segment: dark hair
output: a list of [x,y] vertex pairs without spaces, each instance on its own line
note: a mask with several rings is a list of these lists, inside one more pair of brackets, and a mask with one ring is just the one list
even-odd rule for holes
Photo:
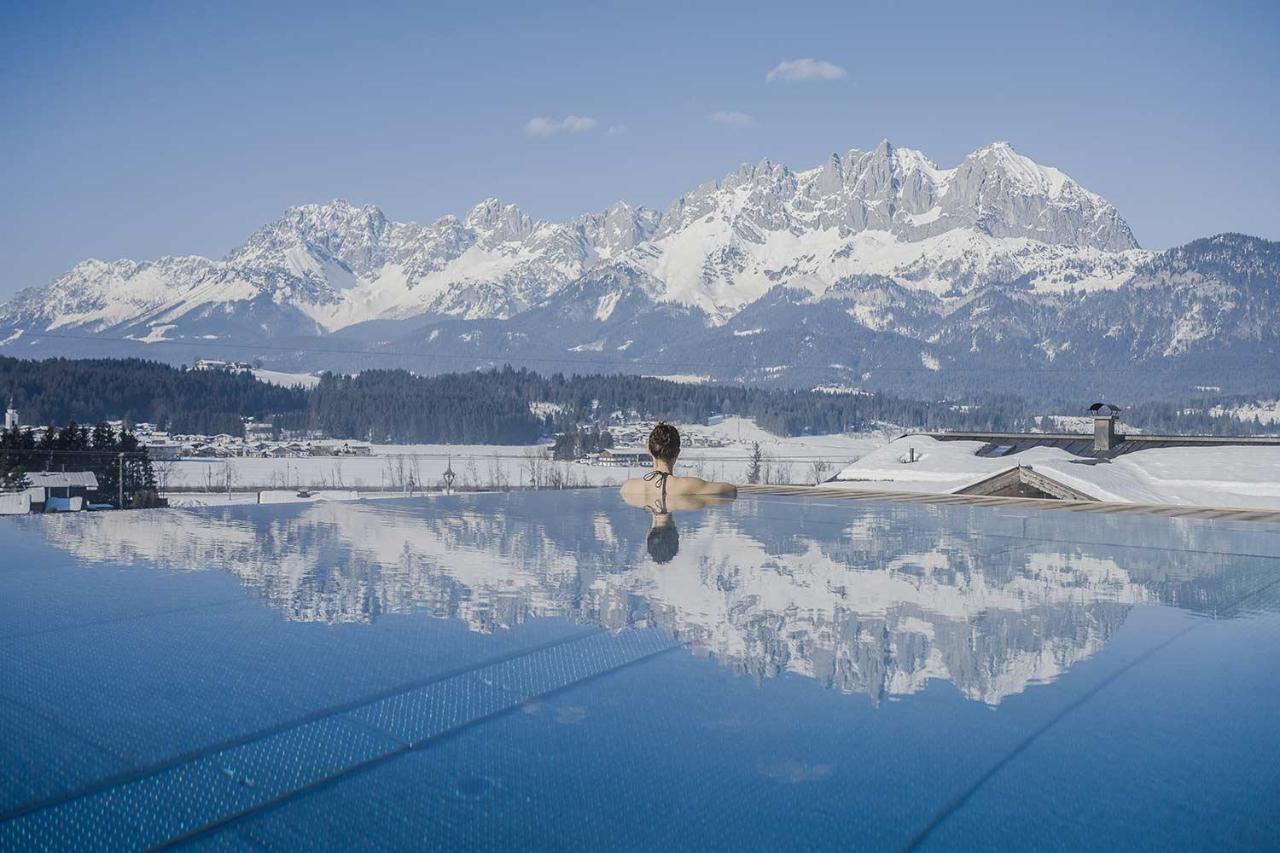
[[679,533],[673,521],[668,521],[667,523],[651,528],[647,537],[647,550],[652,559],[659,564],[664,564],[671,561],[679,551]]
[[679,431],[673,426],[664,422],[660,422],[653,428],[648,440],[648,450],[654,458],[668,462],[673,462],[678,456],[681,450]]

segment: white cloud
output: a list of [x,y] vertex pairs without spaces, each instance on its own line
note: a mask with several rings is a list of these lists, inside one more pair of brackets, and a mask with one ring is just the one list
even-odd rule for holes
[[530,135],[547,137],[561,132],[572,133],[579,133],[589,131],[596,127],[597,122],[594,118],[572,115],[559,120],[543,116],[537,116],[529,120],[525,125],[524,130]]
[[752,126],[756,124],[755,119],[747,113],[735,111],[716,111],[709,114],[708,118],[715,123],[731,127],[736,127],[740,128]]
[[766,82],[772,82],[776,80],[792,81],[829,80],[844,79],[847,75],[847,70],[828,61],[809,58],[792,59],[783,61],[769,71],[766,77]]

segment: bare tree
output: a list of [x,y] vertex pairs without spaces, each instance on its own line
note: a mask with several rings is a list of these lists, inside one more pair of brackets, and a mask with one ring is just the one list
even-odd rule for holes
[[229,496],[238,478],[238,472],[235,466],[228,460],[223,463],[221,474],[221,490],[225,491]]
[[167,491],[174,472],[174,462],[167,460],[160,460],[153,463],[153,468],[157,490],[162,493]]
[[809,479],[812,480],[814,485],[824,482],[828,473],[833,467],[827,460],[819,458],[811,461],[809,473]]
[[791,480],[791,463],[781,459],[776,459],[765,453],[762,463],[762,481],[766,484],[789,484]]
[[542,488],[546,482],[546,471],[548,460],[548,453],[542,447],[533,447],[527,449],[524,455],[523,466],[528,475],[529,485],[533,488]]
[[488,471],[488,484],[494,488],[499,489],[506,489],[509,485],[509,481],[504,466],[503,462],[496,454],[489,460]]
[[411,469],[403,454],[396,454],[386,458],[384,465],[384,485],[402,491],[407,490],[411,479]]

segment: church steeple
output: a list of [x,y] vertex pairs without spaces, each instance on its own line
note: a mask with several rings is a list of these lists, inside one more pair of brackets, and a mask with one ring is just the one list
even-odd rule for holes
[[9,399],[8,406],[5,412],[5,417],[4,424],[6,430],[16,430],[19,426],[19,418],[14,397],[11,393]]

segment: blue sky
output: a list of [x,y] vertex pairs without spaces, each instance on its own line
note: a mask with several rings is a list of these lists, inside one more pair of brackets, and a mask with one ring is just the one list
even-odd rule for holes
[[877,3],[404,3],[4,3],[0,41],[0,296],[47,280],[81,259],[197,254],[219,257],[291,204],[341,197],[378,204],[390,218],[428,221],[495,195],[543,218],[564,218],[623,199],[662,208],[682,192],[762,157],[808,169],[832,151],[871,147],[883,138],[923,151],[945,168],[983,143],[1003,138],[1039,162],[1056,166],[1116,203],[1144,246],[1163,247],[1230,229],[1280,239],[1280,50],[1280,4]]

